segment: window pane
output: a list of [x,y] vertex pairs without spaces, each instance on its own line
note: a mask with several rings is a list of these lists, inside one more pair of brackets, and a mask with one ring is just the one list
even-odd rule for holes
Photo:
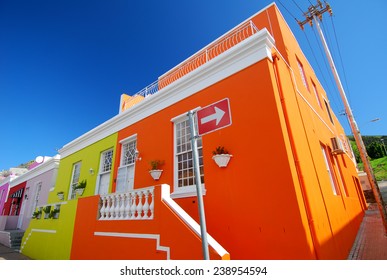
[[[178,186],[181,187],[187,186],[191,186],[195,184],[194,179],[193,158],[193,154],[191,144],[191,136],[188,118],[187,120],[181,121],[175,124],[175,141],[176,145],[175,149],[176,155],[176,161],[178,172]],[[204,175],[202,153],[202,142],[201,138],[198,138],[197,142],[199,154],[199,160],[200,170],[203,183],[204,181]]]

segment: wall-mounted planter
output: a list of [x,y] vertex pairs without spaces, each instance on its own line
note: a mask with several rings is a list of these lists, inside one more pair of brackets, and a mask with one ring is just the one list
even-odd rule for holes
[[160,177],[163,171],[164,170],[155,169],[157,170],[150,170],[149,172],[152,177],[155,181],[159,180]]
[[222,168],[227,166],[232,156],[233,155],[227,154],[216,154],[218,155],[214,155],[212,158],[218,166]]
[[75,190],[78,195],[81,196],[83,195],[85,188],[78,188]]
[[61,193],[57,193],[57,195],[59,199],[60,200],[64,200],[64,193],[63,192]]

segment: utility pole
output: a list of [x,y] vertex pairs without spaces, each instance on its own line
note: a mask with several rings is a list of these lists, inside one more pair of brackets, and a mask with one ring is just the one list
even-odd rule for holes
[[366,173],[372,189],[383,222],[385,235],[387,235],[387,214],[385,204],[381,195],[381,193],[374,175],[373,170],[370,164],[364,143],[361,136],[360,131],[355,121],[343,87],[330,52],[324,36],[319,24],[318,18],[321,22],[323,13],[328,12],[332,16],[332,11],[330,5],[325,2],[325,8],[320,0],[317,0],[317,5],[311,5],[306,13],[304,13],[306,19],[303,21],[297,21],[302,29],[305,24],[308,23],[313,27],[313,20],[315,23],[327,57],[336,82],[338,88],[345,107],[345,112],[347,117],[353,134],[362,160],[364,165],[364,169]]

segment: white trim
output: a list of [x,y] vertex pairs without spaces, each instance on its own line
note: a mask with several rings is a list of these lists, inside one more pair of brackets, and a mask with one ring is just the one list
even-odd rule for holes
[[58,232],[56,230],[40,229],[33,229],[32,228],[31,233],[34,232],[49,233],[54,234]]
[[133,140],[133,139],[137,139],[137,133],[136,133],[132,135],[119,141],[120,144],[124,144]]
[[[173,122],[173,171],[173,176],[174,182],[173,180],[174,185],[173,192],[171,195],[172,198],[180,198],[193,197],[197,196],[197,194],[196,185],[178,187],[179,183],[178,182],[178,171],[179,173],[176,151],[176,144],[177,146],[176,137],[176,123],[181,123],[179,122],[187,121],[188,117],[187,113],[186,113],[175,117],[170,120]],[[205,184],[201,184],[202,192],[203,195],[207,194],[206,193]]]
[[192,95],[224,79],[253,64],[265,59],[272,60],[271,49],[274,45],[274,39],[265,28],[253,35],[196,69],[176,81],[161,89],[157,93],[146,98],[141,102],[119,114],[93,129],[64,146],[59,152],[63,158],[123,129]]
[[[171,119],[170,121],[174,123],[175,122],[181,120],[185,118],[188,118],[188,112],[185,112],[181,114],[172,118]],[[195,112],[202,108],[200,105],[199,107],[197,107],[191,110],[191,111]]]
[[60,156],[58,155],[57,155],[52,158],[48,159],[48,160],[32,169],[25,173],[10,181],[10,188],[11,188],[19,184],[29,180],[38,176],[53,169],[58,169],[59,167]]
[[[177,199],[178,198],[196,197],[197,195],[197,193],[196,186],[187,186],[183,187],[174,187],[174,189],[173,193],[170,194],[171,198]],[[203,195],[206,195],[205,183],[201,185]]]
[[148,234],[130,233],[110,232],[94,232],[94,236],[116,237],[127,238],[148,239],[152,239],[156,240],[156,250],[161,251],[163,251],[167,253],[167,260],[170,260],[170,247],[162,246],[160,244],[160,235],[158,234]]
[[[161,196],[162,200],[166,203],[175,214],[177,214],[184,223],[201,239],[201,232],[200,225],[182,208],[173,200],[171,199],[170,192],[170,186],[166,184],[161,184]],[[223,257],[230,254],[211,236],[207,232],[207,240],[209,245],[216,251],[219,256]]]
[[37,229],[33,228],[33,230],[32,228],[28,235],[25,239],[25,240],[21,246],[19,252],[22,252],[33,232],[47,233],[51,234],[55,234],[58,232],[55,230],[41,229]]

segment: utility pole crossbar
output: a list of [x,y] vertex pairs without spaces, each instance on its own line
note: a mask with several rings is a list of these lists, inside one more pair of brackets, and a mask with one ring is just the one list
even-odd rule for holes
[[303,15],[307,18],[303,21],[297,21],[303,31],[304,29],[304,25],[308,23],[313,27],[313,20],[314,20],[327,57],[344,105],[345,109],[345,114],[347,117],[358,148],[359,150],[360,156],[364,165],[364,170],[366,173],[371,186],[382,220],[384,228],[384,234],[387,235],[387,216],[386,207],[372,169],[368,157],[364,143],[361,136],[360,131],[356,123],[340,79],[330,52],[319,23],[318,18],[321,22],[323,13],[328,12],[332,15],[331,7],[325,1],[325,6],[324,8],[320,0],[317,0],[317,5],[312,5],[308,8],[308,12]]

